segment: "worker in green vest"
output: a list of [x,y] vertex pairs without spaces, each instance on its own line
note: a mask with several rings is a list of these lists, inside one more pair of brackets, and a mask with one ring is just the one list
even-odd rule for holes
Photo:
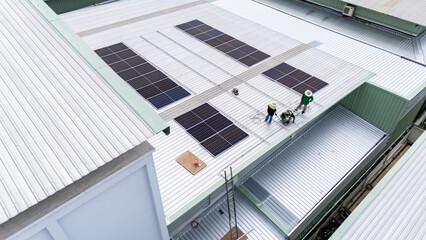
[[303,109],[302,114],[304,114],[306,110],[308,104],[314,100],[313,96],[312,95],[312,91],[308,90],[306,90],[302,96],[301,101],[301,102],[297,107],[295,110],[295,111],[299,111],[298,110],[303,104]]
[[265,119],[265,123],[266,122],[268,121],[269,118],[269,120],[268,124],[272,124],[271,123],[274,113],[276,116],[276,103],[272,102],[274,103],[268,104],[267,114],[268,113]]
[[292,117],[293,120],[293,123],[295,123],[295,116],[292,111],[288,110],[285,110],[281,115],[281,123],[283,123],[285,125],[289,124]]

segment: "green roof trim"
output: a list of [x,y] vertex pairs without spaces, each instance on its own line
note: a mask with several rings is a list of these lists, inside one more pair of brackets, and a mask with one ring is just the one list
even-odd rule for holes
[[423,133],[417,140],[403,156],[390,170],[383,178],[364,199],[360,204],[349,216],[336,231],[331,237],[330,240],[337,240],[342,238],[351,227],[369,206],[383,190],[395,176],[404,165],[409,161],[412,156],[422,145],[426,140],[426,133]]
[[162,131],[169,135],[170,128],[167,123],[154,111],[150,105],[146,103],[144,99],[126,83],[87,45],[43,0],[27,0],[51,25],[80,55],[104,80],[120,97],[146,124],[150,128],[152,132],[156,134]]
[[283,232],[284,232],[287,237],[289,233],[289,229],[288,229],[271,213],[265,208],[263,204],[256,199],[243,185],[237,187],[237,188],[245,197],[257,207],[267,218]]
[[[267,154],[271,152],[280,147],[282,142],[287,138],[293,134],[301,128],[299,127],[288,132],[280,138],[275,141],[250,158],[242,164],[233,170],[234,177],[236,175],[253,163],[259,160],[264,160],[261,158],[266,157],[270,154]],[[174,213],[169,217],[170,222],[169,225],[184,216],[184,214],[201,203],[201,201],[223,186],[225,182],[224,179],[221,179],[213,185],[204,191],[200,195],[193,199],[189,202],[183,207]],[[300,124],[301,127],[307,124],[312,120],[318,117],[343,99],[347,95],[365,83],[374,76],[377,75],[374,73],[370,73],[345,92],[335,98],[332,102],[327,105],[320,111],[309,117],[309,119],[305,122]]]

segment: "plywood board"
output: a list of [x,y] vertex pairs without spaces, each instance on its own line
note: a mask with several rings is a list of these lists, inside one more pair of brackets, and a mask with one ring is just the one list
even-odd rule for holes
[[[232,239],[231,239],[231,235],[229,231],[225,236],[220,239],[222,240],[247,240],[248,238],[249,237],[243,235],[245,234],[237,227],[235,227],[232,229],[233,233]],[[236,232],[236,228],[238,232],[238,239],[235,234]],[[241,237],[242,236],[244,237]]]
[[[180,164],[191,173],[194,175],[200,171],[205,167],[208,166],[190,151],[188,151],[184,153],[177,158],[176,161]],[[194,162],[195,158],[199,160],[199,166],[196,166]]]

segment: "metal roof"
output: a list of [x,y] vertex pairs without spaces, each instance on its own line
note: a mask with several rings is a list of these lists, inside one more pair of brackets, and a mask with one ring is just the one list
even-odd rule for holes
[[[241,193],[237,189],[235,192],[235,203],[237,211],[238,228],[242,230],[243,233],[247,234],[248,239],[255,240],[280,240],[285,239],[285,235],[253,204]],[[226,199],[221,198],[218,203],[208,208],[201,214],[196,219],[199,224],[199,228],[194,228],[188,227],[174,237],[175,240],[196,240],[200,239],[207,240],[214,240],[221,239],[229,230],[228,216]],[[223,215],[218,211],[222,209]]]
[[[85,32],[83,38],[93,50],[120,42],[123,42],[168,75],[176,82],[190,92],[192,96],[172,104],[157,112],[166,119],[171,127],[171,134],[167,136],[154,136],[148,140],[157,150],[154,154],[156,168],[166,215],[173,222],[183,211],[199,201],[203,194],[222,181],[221,171],[231,166],[241,166],[263,149],[292,131],[304,125],[307,121],[335,103],[360,83],[372,76],[370,72],[318,50],[275,31],[254,23],[209,3],[190,5],[186,1],[182,1],[178,11],[172,11],[177,7],[165,8],[162,1],[143,0],[156,14],[141,12],[139,16],[127,16],[127,8],[121,8],[123,2],[112,3],[102,15],[103,6],[91,8],[99,18],[115,16],[119,22],[105,25],[100,21],[91,22],[91,9],[79,11],[63,15],[64,19],[78,33]],[[207,101],[251,136],[217,157],[213,157],[175,122],[174,118]],[[297,116],[298,125],[284,128],[277,122],[269,126],[262,123],[265,117],[267,104],[271,101],[277,101],[279,110],[286,108],[295,108],[300,100],[300,95],[261,75],[262,72],[284,61],[313,75],[328,82],[329,86],[316,93],[314,102],[307,113]],[[273,56],[250,68],[238,62],[181,31],[174,26],[194,19],[198,19],[214,27]],[[181,167],[175,160],[181,154],[188,149],[208,164],[206,168],[194,176]],[[229,86],[240,88],[240,96],[234,97],[230,92]],[[195,181],[197,187],[192,186]]]
[[293,231],[320,202],[324,200],[329,193],[344,181],[346,175],[358,165],[363,158],[381,139],[385,133],[343,107],[339,105],[314,125],[310,126],[309,130],[292,142],[285,145],[274,154],[265,160],[266,164],[263,165],[242,185],[249,191],[281,221],[289,232]]
[[426,5],[423,1],[415,0],[354,0],[345,0],[344,2],[352,3],[352,4],[373,10],[382,13],[396,17],[402,19],[425,26],[426,26],[426,15],[424,14],[426,11]]
[[[358,20],[351,18],[342,17],[341,12],[332,11],[300,1],[286,0],[257,0],[255,1],[302,20],[337,33],[343,34],[349,37],[386,50],[405,57],[425,63],[423,59],[419,59],[415,56],[416,50],[413,37],[408,36],[375,26],[363,23]],[[322,42],[318,42],[321,46]]]
[[426,196],[425,192],[426,188],[426,133],[423,134],[406,153],[373,189],[354,211],[350,215],[337,230],[330,239],[411,239],[426,239],[425,219],[426,213]]
[[[0,224],[22,212],[125,152],[140,144],[153,134],[145,124],[130,108],[104,81],[98,74],[52,26],[28,0],[6,0],[0,2],[0,118]],[[39,7],[45,4],[41,1]]]
[[250,0],[235,0],[231,1],[215,1],[213,4],[256,23],[291,37],[301,42],[308,44],[312,42],[316,42],[321,43],[316,48],[351,63],[377,74],[372,78],[369,81],[395,93],[409,99],[415,96],[422,88],[426,87],[426,68],[420,64],[404,59],[397,55],[393,54],[351,37],[346,35],[345,31],[340,31],[336,28],[333,32],[322,26],[316,25],[282,12],[273,9]]

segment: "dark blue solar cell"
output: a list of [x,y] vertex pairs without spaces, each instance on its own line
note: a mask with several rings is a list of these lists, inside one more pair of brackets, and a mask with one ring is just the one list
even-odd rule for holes
[[237,49],[247,54],[249,54],[253,53],[257,51],[257,49],[252,47],[248,45],[244,45],[240,47]]
[[276,80],[282,77],[283,75],[283,73],[282,73],[277,70],[273,68],[268,70],[264,72],[263,73],[263,74],[274,80]]
[[197,29],[203,32],[206,32],[212,30],[210,29],[214,29],[213,28],[207,25],[203,24],[204,25],[197,26]]
[[232,50],[234,51],[230,51],[226,53],[228,55],[235,59],[237,59],[237,60],[241,58],[246,56],[246,54],[238,50]]
[[215,134],[216,132],[206,124],[202,122],[203,123],[198,124],[187,130],[188,132],[189,133],[200,142]]
[[207,103],[204,104],[198,107],[191,111],[193,112],[197,115],[204,120],[211,117],[216,114],[218,113],[218,111],[210,105]]
[[258,60],[259,61],[261,61],[271,56],[267,54],[260,51],[257,51],[249,55],[251,57]]
[[196,26],[203,25],[204,23],[198,20],[193,20],[189,22],[186,23],[188,24],[195,27]]
[[252,57],[248,56],[247,56],[245,57],[244,57],[240,59],[238,59],[239,61],[248,66],[251,66],[259,62],[260,61]]
[[230,144],[224,139],[220,136],[219,135],[215,135],[201,143],[202,146],[214,156],[216,156],[231,147],[231,144]]
[[104,47],[106,48],[103,48],[95,50],[95,54],[96,52],[100,57],[108,55],[113,53],[108,47]]
[[207,34],[213,37],[217,37],[224,34],[224,33],[216,29],[213,29],[211,30],[205,33],[207,33]]
[[188,129],[196,125],[202,121],[202,119],[200,118],[191,111],[180,116],[175,118],[176,121],[182,126],[186,129]]
[[127,46],[122,43],[117,43],[119,44],[115,44],[108,47],[111,51],[116,52],[117,52],[127,49]]
[[176,101],[190,95],[190,93],[188,92],[180,86],[178,86],[176,87],[165,92],[165,93],[175,101]]
[[297,68],[295,68],[290,65],[285,63],[282,63],[280,64],[275,67],[274,68],[283,73],[286,74],[290,73],[296,69]]
[[206,41],[213,38],[213,37],[205,33],[200,33],[202,34],[195,35],[196,38],[202,41]]
[[193,27],[193,26],[187,23],[182,23],[184,24],[177,25],[176,27],[182,30],[185,30]]
[[289,74],[289,76],[290,76],[301,82],[306,80],[312,76],[308,74],[301,70],[298,69]]
[[173,102],[174,102],[171,98],[164,93],[162,93],[148,99],[148,101],[152,103],[157,109],[159,109]]
[[301,83],[295,79],[289,76],[285,76],[277,80],[280,83],[290,88],[292,88]]
[[207,124],[216,131],[218,132],[230,125],[233,123],[228,119],[219,113],[208,119],[204,122]]
[[226,140],[233,145],[234,145],[248,136],[249,135],[233,124],[224,130],[219,133],[219,135],[223,137]]

